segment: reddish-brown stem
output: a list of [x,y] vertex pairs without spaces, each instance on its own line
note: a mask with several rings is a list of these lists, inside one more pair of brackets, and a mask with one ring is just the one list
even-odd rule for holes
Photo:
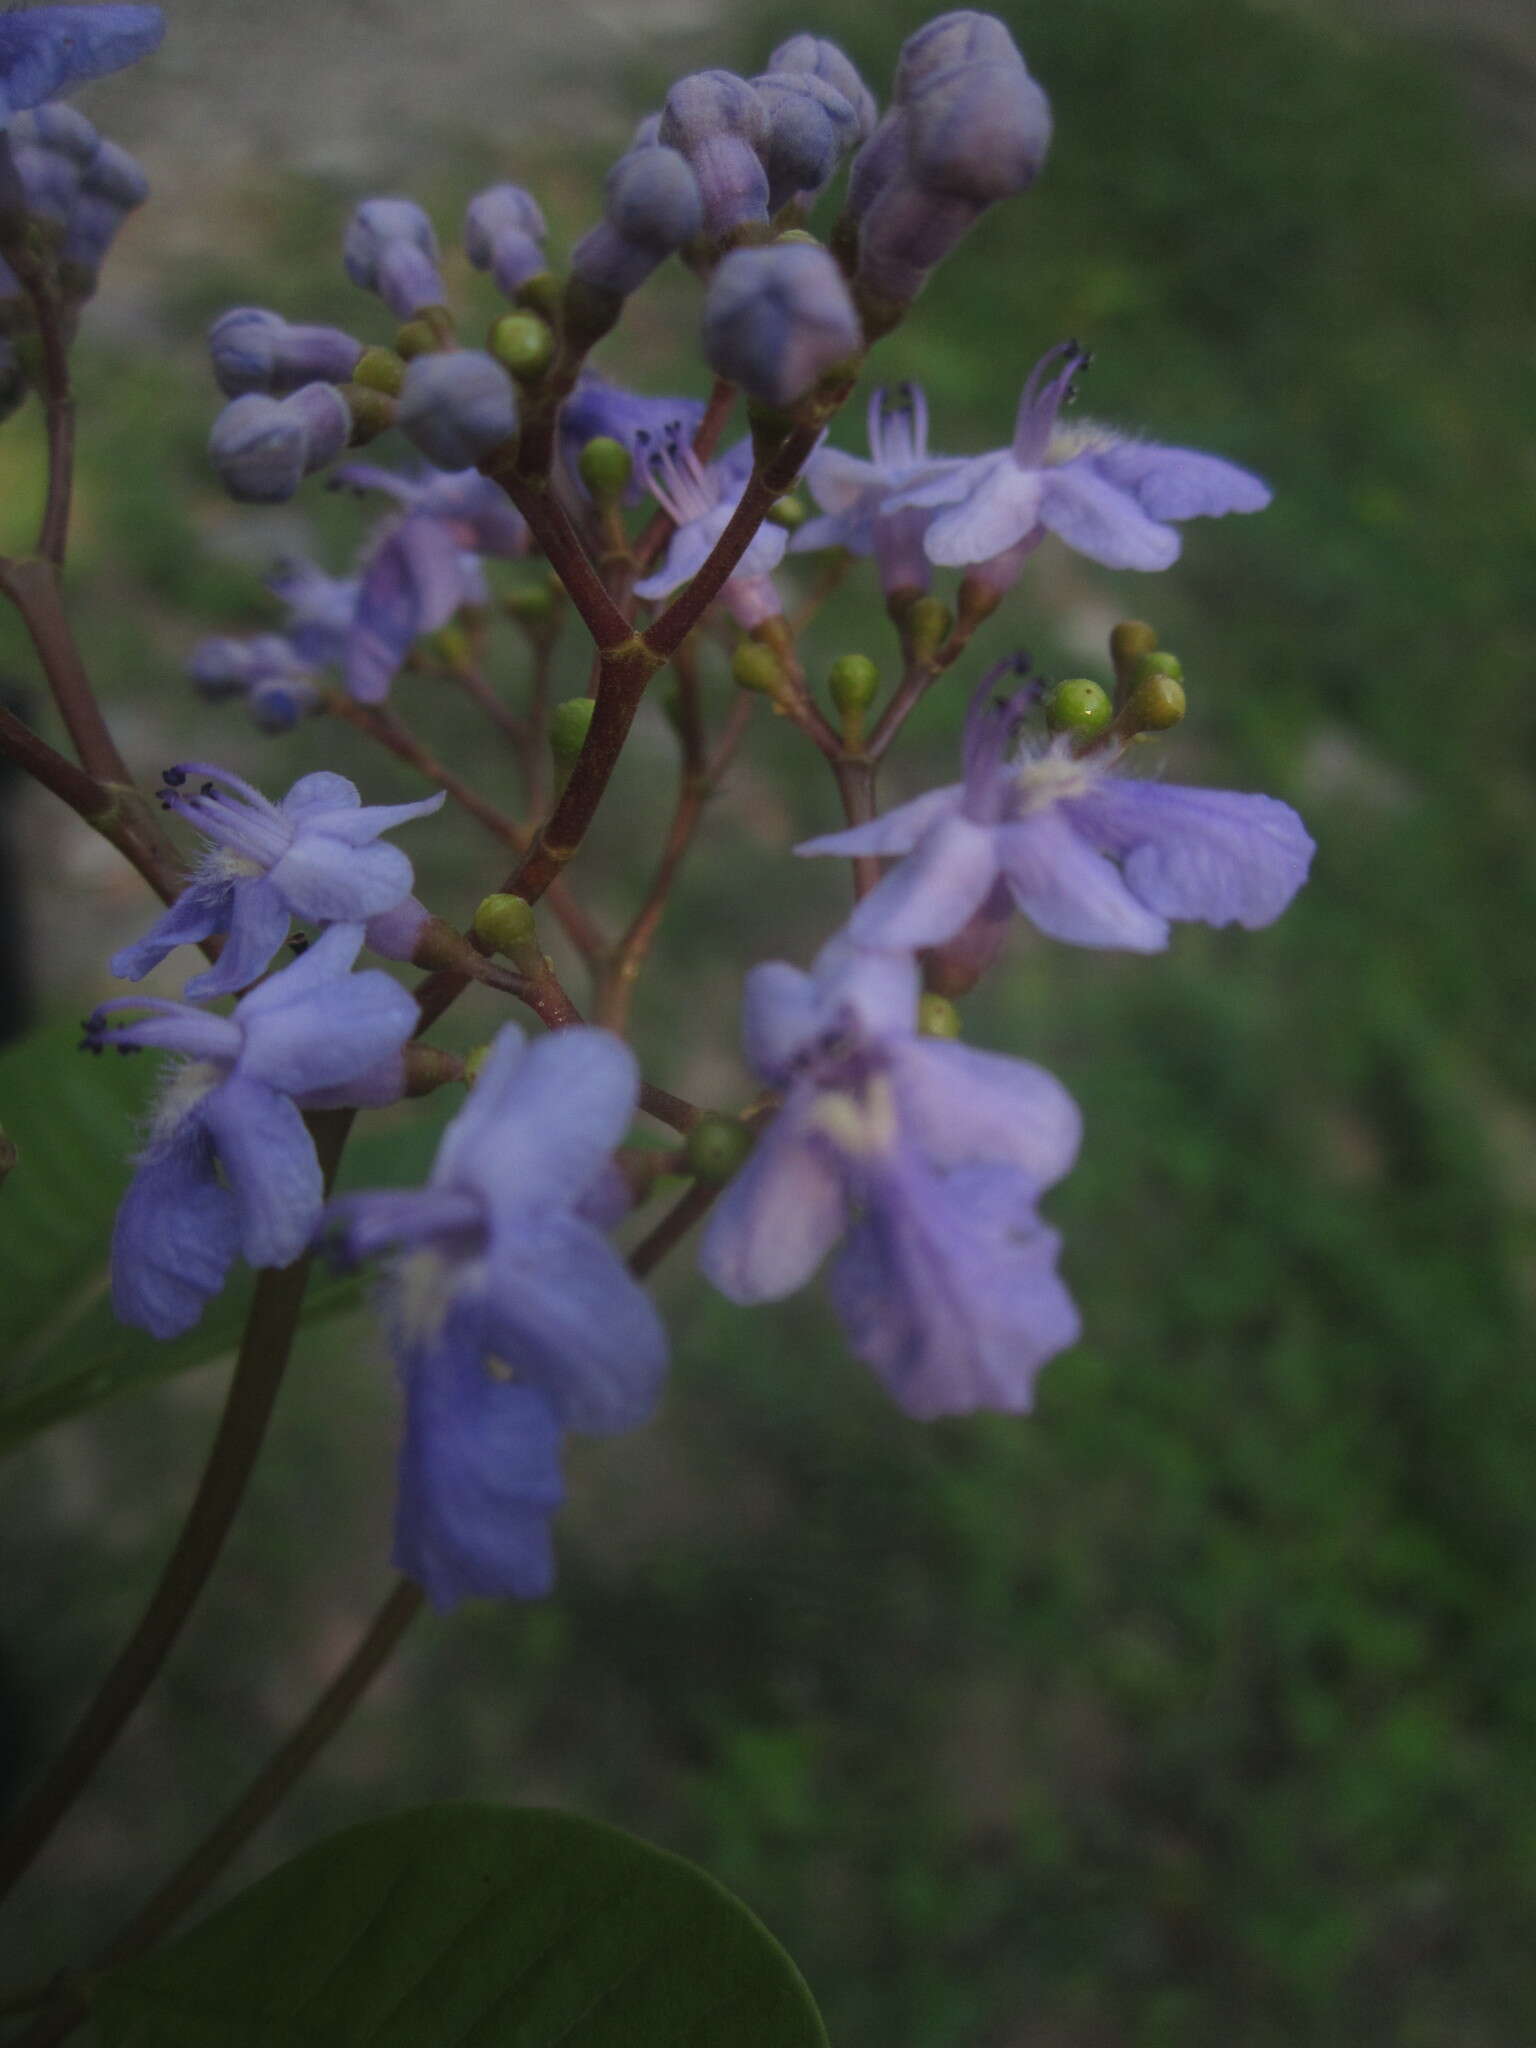
[[679,869],[686,856],[708,800],[737,749],[755,706],[752,696],[739,693],[712,757],[698,768],[685,767],[667,839],[645,900],[610,956],[599,983],[595,1009],[596,1022],[622,1034],[637,983],[662,920]]
[[526,723],[499,696],[477,669],[463,666],[453,666],[447,672],[464,693],[520,751],[528,738]]
[[[832,759],[833,772],[848,824],[854,826],[870,822],[875,817],[874,766],[867,758],[843,753]],[[851,861],[855,899],[860,900],[872,890],[881,876],[878,857],[870,855],[854,855]]]
[[109,789],[43,741],[9,711],[0,706],[0,750],[78,814],[81,819],[113,844],[166,904],[174,900],[185,880],[184,869],[141,841],[137,827],[143,815],[142,805],[135,801],[131,812],[125,807],[122,791]]
[[629,1256],[629,1267],[638,1279],[646,1277],[705,1215],[722,1190],[719,1184],[696,1181],[678,1199]]
[[935,658],[915,658],[908,663],[898,687],[873,728],[864,751],[872,761],[879,761],[887,751],[912,711],[946,664]]
[[[178,1639],[210,1575],[242,1499],[262,1444],[291,1350],[309,1271],[308,1254],[288,1267],[261,1272],[215,1438],[184,1526],[140,1621],[39,1786],[0,1837],[0,1898],[5,1895],[26,1871],[90,1779],[142,1699]],[[334,1172],[353,1116],[350,1110],[315,1113],[310,1120],[327,1185]]]
[[0,562],[0,590],[16,606],[36,650],[56,704],[82,766],[100,782],[132,787],[132,777],[108,728],[92,688],[62,603],[56,569],[52,561],[36,556]]
[[532,535],[573,602],[598,649],[618,648],[631,637],[631,626],[606,589],[599,572],[545,478],[529,478],[514,461],[496,451],[482,465],[484,472],[502,487],[528,523]]

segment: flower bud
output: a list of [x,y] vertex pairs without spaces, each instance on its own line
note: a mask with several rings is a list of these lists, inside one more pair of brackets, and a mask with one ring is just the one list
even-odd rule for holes
[[879,671],[871,659],[861,654],[850,654],[839,657],[833,664],[828,674],[828,690],[833,703],[845,719],[862,714],[872,705],[879,692]]
[[209,636],[198,642],[187,659],[186,672],[199,694],[211,702],[242,694],[261,665],[291,663],[292,656],[286,640],[276,635],[263,635],[251,640],[225,636]]
[[901,172],[905,164],[906,132],[904,118],[899,108],[891,108],[882,118],[855,158],[850,170],[846,204],[847,212],[855,219],[861,219],[875,200]]
[[548,741],[558,784],[563,788],[582,750],[595,710],[595,699],[584,696],[567,699],[556,705],[550,715]]
[[783,693],[787,680],[783,666],[772,649],[757,641],[746,639],[739,644],[733,654],[731,664],[732,677],[739,687],[775,698]]
[[1139,682],[1160,676],[1169,677],[1176,681],[1182,681],[1184,675],[1181,659],[1168,650],[1153,648],[1139,654],[1134,664],[1134,677]]
[[945,1039],[958,1039],[962,1033],[962,1021],[954,1003],[944,995],[930,991],[920,996],[918,1006],[918,1033],[923,1036]]
[[791,492],[774,501],[766,515],[767,521],[792,533],[807,522],[809,509],[803,497],[796,492]]
[[930,20],[905,41],[899,56],[893,83],[893,98],[903,104],[937,76],[963,65],[986,63],[997,67],[1022,66],[1023,60],[1006,25],[998,17],[969,10],[956,10]]
[[259,730],[274,734],[291,730],[299,720],[320,710],[321,698],[318,689],[306,679],[297,675],[270,675],[253,682],[247,695],[247,710]]
[[486,896],[478,906],[473,919],[474,934],[486,945],[510,958],[536,943],[536,926],[533,908],[523,897],[513,894],[497,893]]
[[713,70],[690,75],[672,86],[663,109],[658,134],[661,142],[679,151],[687,160],[701,191],[704,230],[716,241],[748,222],[768,222],[768,178],[759,154],[768,141],[768,114],[749,83],[728,71]]
[[853,64],[837,45],[828,40],[802,32],[790,38],[772,52],[768,68],[770,73],[796,72],[813,75],[836,90],[851,107],[855,115],[857,140],[863,141],[873,133],[878,119],[878,112],[874,98]]
[[1095,737],[1106,729],[1113,717],[1113,708],[1107,694],[1097,682],[1086,678],[1066,680],[1057,685],[1045,702],[1047,721],[1053,730],[1088,738]]
[[1157,637],[1154,627],[1142,621],[1130,620],[1118,623],[1111,631],[1109,643],[1111,657],[1118,680],[1127,688],[1136,680],[1136,664],[1140,657],[1156,649]]
[[823,374],[857,356],[864,343],[860,323],[836,263],[824,248],[814,244],[783,243],[734,250],[717,266],[706,296],[702,319],[704,353],[711,368],[761,402],[784,408],[804,396]]
[[148,181],[139,165],[126,150],[104,139],[84,172],[78,195],[70,213],[59,258],[67,289],[77,298],[90,294],[106,255],[128,214],[144,203],[149,193]]
[[721,1185],[731,1179],[749,1156],[754,1142],[752,1131],[738,1118],[707,1111],[687,1133],[683,1149],[686,1166],[697,1179],[711,1185]]
[[1037,176],[1048,150],[1053,126],[1047,97],[1023,65],[978,60],[932,77],[905,102],[907,168],[912,179],[924,192],[981,206],[1024,192]]
[[261,308],[239,307],[222,314],[209,329],[207,339],[214,375],[222,391],[231,398],[255,391],[281,396],[313,382],[340,383],[353,376],[365,352],[362,344],[340,330],[322,326],[291,325],[277,314]]
[[630,483],[633,471],[633,462],[629,452],[622,443],[609,436],[598,435],[586,442],[581,451],[577,465],[580,479],[595,502],[600,505],[618,503]]
[[437,266],[437,241],[431,222],[420,207],[404,199],[383,198],[364,201],[354,212],[343,241],[343,264],[351,283],[380,297],[399,320],[407,320],[424,309],[444,304],[445,292]]
[[1125,728],[1133,733],[1169,730],[1183,719],[1186,709],[1185,691],[1179,680],[1166,672],[1153,671],[1138,682],[1127,701],[1122,714]]
[[533,380],[540,376],[553,358],[556,341],[548,323],[535,313],[523,311],[504,314],[493,323],[489,338],[490,353],[519,379]]
[[[422,939],[429,927],[437,922],[415,895],[410,895],[388,911],[377,913],[365,921],[365,942],[370,949],[383,957],[399,961],[416,963]],[[416,964],[435,965],[432,961]]]
[[405,361],[392,350],[376,346],[365,348],[352,373],[352,381],[367,389],[374,390],[391,397],[398,396],[403,386],[405,371]]
[[517,432],[517,406],[511,379],[499,363],[481,351],[460,350],[419,356],[408,364],[399,401],[398,425],[430,462],[449,472],[466,469]]
[[209,440],[209,454],[229,494],[241,502],[280,503],[292,497],[304,477],[325,466],[348,445],[353,418],[344,398],[330,384],[312,383],[281,399],[251,392],[234,399],[216,419]]
[[759,152],[768,178],[768,209],[771,215],[800,195],[809,203],[832,178],[843,155],[857,141],[857,114],[844,96],[811,72],[770,73],[752,81],[752,86],[768,117],[768,135]]
[[11,159],[21,184],[28,212],[35,218],[62,227],[67,223],[88,167],[100,147],[100,137],[92,124],[70,107],[52,102],[13,117],[6,132]]
[[914,658],[926,660],[935,656],[953,625],[952,613],[942,600],[930,595],[917,597],[907,608],[901,623],[909,652]]
[[901,307],[909,304],[921,291],[930,272],[948,255],[974,224],[982,209],[977,203],[924,190],[904,168],[872,197],[860,223],[856,277],[861,288]]
[[571,257],[571,274],[590,287],[626,296],[636,289],[664,259],[696,237],[704,220],[699,184],[686,159],[674,148],[654,144],[632,148],[609,169],[604,188],[604,220],[579,242]]
[[499,184],[475,196],[467,205],[463,241],[471,265],[492,275],[500,291],[512,298],[522,284],[545,268],[542,243],[547,231],[542,212],[530,194],[514,184]]

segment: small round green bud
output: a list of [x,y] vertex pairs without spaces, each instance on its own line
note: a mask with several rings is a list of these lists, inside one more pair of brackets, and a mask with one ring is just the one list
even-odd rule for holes
[[465,1056],[463,1062],[462,1079],[467,1087],[473,1087],[491,1051],[491,1045],[487,1043],[475,1048]]
[[918,1014],[918,1030],[921,1035],[944,1039],[959,1039],[962,1029],[961,1018],[955,1005],[945,996],[930,992],[919,997]]
[[504,601],[506,612],[524,627],[533,628],[545,625],[553,618],[556,607],[553,592],[544,584],[528,585],[508,595]]
[[419,356],[437,351],[439,344],[439,337],[432,323],[418,315],[400,327],[396,334],[394,348],[396,354],[407,362]]
[[731,666],[733,678],[741,688],[761,692],[772,697],[782,692],[786,679],[782,665],[771,649],[754,640],[744,640],[734,651]]
[[916,599],[907,610],[904,622],[911,652],[920,659],[935,655],[948,634],[952,624],[952,615],[948,607],[939,599],[929,594]]
[[1051,692],[1046,705],[1047,720],[1053,730],[1088,737],[1095,737],[1108,726],[1113,716],[1113,709],[1109,696],[1097,682],[1085,677],[1063,681]]
[[804,499],[794,492],[777,499],[766,514],[767,521],[789,531],[794,531],[804,524],[809,515],[809,509]]
[[1111,632],[1109,642],[1111,657],[1117,671],[1130,672],[1141,657],[1156,648],[1157,638],[1154,628],[1144,621],[1129,620],[1118,623]]
[[1156,649],[1147,651],[1138,657],[1134,667],[1135,678],[1138,683],[1155,676],[1167,676],[1176,681],[1183,681],[1182,663],[1177,656],[1165,650]]
[[1186,698],[1182,684],[1172,675],[1154,672],[1137,684],[1125,707],[1126,723],[1132,730],[1141,732],[1166,730],[1178,724],[1186,713]]
[[875,663],[865,655],[855,653],[841,656],[833,663],[828,676],[828,690],[834,705],[845,717],[866,711],[877,696],[880,684],[879,673]]
[[739,1119],[708,1112],[688,1132],[683,1149],[688,1170],[698,1179],[714,1186],[732,1179],[752,1150],[753,1134]]
[[555,351],[555,338],[549,325],[536,311],[507,312],[493,322],[488,335],[488,351],[518,378],[528,380],[537,379],[548,366]]
[[338,387],[352,417],[351,445],[363,445],[394,425],[397,417],[397,405],[392,397],[376,388],[352,382]]
[[616,502],[630,483],[633,472],[633,459],[621,442],[609,436],[595,436],[583,446],[577,463],[581,479],[595,501],[601,504]]
[[579,695],[555,705],[550,717],[548,737],[551,752],[558,770],[568,772],[573,767],[582,749],[595,711],[595,699]]
[[404,384],[405,366],[402,357],[392,350],[379,347],[368,347],[364,352],[351,375],[353,382],[389,396],[398,396]]
[[476,937],[495,951],[511,957],[535,942],[535,918],[531,905],[522,897],[512,894],[495,893],[484,898],[475,912],[472,925]]
[[807,244],[818,247],[822,246],[815,235],[802,228],[792,228],[780,233],[775,239],[776,244]]

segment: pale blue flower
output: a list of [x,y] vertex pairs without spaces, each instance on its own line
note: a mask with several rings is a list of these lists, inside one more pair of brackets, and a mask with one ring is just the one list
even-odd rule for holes
[[18,112],[42,105],[88,80],[128,66],[155,50],[164,36],[163,10],[151,5],[104,4],[16,7],[0,13],[0,129]]

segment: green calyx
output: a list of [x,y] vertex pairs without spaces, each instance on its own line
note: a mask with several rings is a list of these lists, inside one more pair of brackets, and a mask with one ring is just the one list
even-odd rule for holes
[[595,711],[595,699],[583,696],[567,699],[556,705],[550,715],[548,735],[550,749],[558,774],[568,776],[581,752]]
[[804,499],[796,493],[792,492],[774,501],[766,516],[766,521],[789,531],[794,531],[804,524],[809,516],[809,508]]
[[392,350],[376,346],[365,349],[352,374],[352,381],[356,384],[391,397],[397,396],[403,387],[405,372],[405,363],[401,356]]
[[1138,683],[1128,698],[1122,714],[1128,729],[1137,733],[1166,730],[1178,724],[1186,713],[1186,698],[1182,683],[1174,675],[1154,670]]
[[753,1134],[739,1119],[710,1112],[704,1114],[688,1133],[684,1147],[684,1156],[689,1171],[698,1179],[712,1185],[722,1184],[732,1178],[752,1150]]
[[494,951],[513,959],[537,941],[533,907],[522,897],[512,894],[495,893],[484,898],[475,912],[473,926],[475,936]]
[[949,607],[936,597],[926,595],[916,598],[907,609],[903,623],[908,646],[913,659],[930,660],[936,655],[951,629],[953,617]]
[[954,1003],[941,994],[929,992],[920,996],[918,1007],[918,1030],[920,1035],[942,1039],[957,1039],[961,1036],[962,1026],[960,1015]]
[[1046,701],[1046,717],[1052,730],[1088,738],[1095,737],[1108,727],[1113,717],[1113,706],[1107,693],[1097,682],[1087,678],[1074,678],[1058,684]]
[[739,687],[774,697],[782,693],[787,679],[780,660],[769,647],[751,639],[742,641],[732,656],[731,669],[733,678]]
[[630,482],[634,471],[630,452],[615,438],[597,435],[583,446],[577,463],[581,479],[598,505],[616,504]]
[[828,675],[828,691],[834,705],[845,718],[862,713],[871,706],[879,692],[880,680],[876,664],[867,656],[855,653],[841,656],[833,662]]
[[541,376],[552,360],[555,350],[555,336],[548,322],[536,311],[524,310],[503,314],[493,322],[488,335],[488,351],[519,379],[529,381]]

